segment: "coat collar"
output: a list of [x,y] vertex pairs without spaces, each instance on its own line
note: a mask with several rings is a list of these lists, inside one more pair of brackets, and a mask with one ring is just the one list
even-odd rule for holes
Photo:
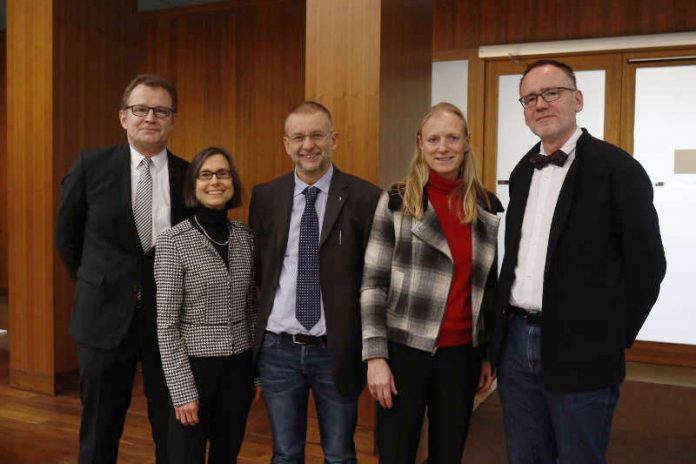
[[324,244],[328,236],[332,230],[343,207],[345,205],[349,195],[349,190],[345,175],[334,166],[334,171],[329,190],[328,195],[321,232],[320,243],[320,247]]
[[582,167],[584,156],[584,149],[591,136],[586,129],[582,129],[582,134],[577,142],[575,153],[575,159],[569,169],[560,191],[554,212],[551,225],[548,245],[545,266],[545,271],[547,271],[552,260],[559,240],[567,222],[568,217],[570,212],[577,183],[578,172]]
[[277,230],[276,239],[276,247],[283,254],[286,248],[288,238],[290,219],[293,205],[294,185],[294,173],[290,172],[279,179],[279,184],[277,194],[278,201],[275,202],[274,215],[279,226]]
[[119,193],[120,214],[123,219],[119,221],[119,224],[125,224],[126,228],[123,238],[126,246],[135,253],[141,254],[142,250],[134,218],[131,193],[132,185],[131,187],[130,147],[128,143],[123,143],[117,147],[117,168],[115,171],[118,177]]

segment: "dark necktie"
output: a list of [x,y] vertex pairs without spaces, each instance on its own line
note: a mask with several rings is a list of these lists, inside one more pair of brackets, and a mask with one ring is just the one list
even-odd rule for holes
[[150,170],[153,162],[149,157],[145,157],[141,161],[137,168],[139,174],[136,191],[135,202],[133,207],[134,217],[138,234],[144,253],[148,253],[152,246],[152,194],[153,182]]
[[320,320],[321,306],[319,243],[319,226],[315,203],[319,190],[315,187],[307,187],[303,192],[306,198],[305,208],[300,223],[297,276],[296,291],[296,312],[295,316],[305,329],[310,330]]
[[550,155],[535,154],[530,157],[530,161],[533,166],[537,169],[542,169],[550,164],[553,164],[560,167],[564,165],[569,155],[561,150],[558,150]]

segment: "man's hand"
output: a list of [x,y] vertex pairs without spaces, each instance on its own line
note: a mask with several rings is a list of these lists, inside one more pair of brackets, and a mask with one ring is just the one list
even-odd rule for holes
[[478,386],[477,393],[482,393],[487,392],[490,388],[496,376],[493,372],[491,364],[487,361],[483,361],[481,368],[480,377]]
[[186,426],[193,426],[199,423],[198,413],[199,405],[199,400],[195,400],[193,401],[182,405],[175,408],[176,419],[182,424]]
[[398,393],[390,367],[384,358],[374,358],[367,361],[368,366],[367,373],[367,384],[370,392],[374,399],[379,402],[380,406],[384,408],[391,408],[393,404],[392,399],[392,394],[397,395]]

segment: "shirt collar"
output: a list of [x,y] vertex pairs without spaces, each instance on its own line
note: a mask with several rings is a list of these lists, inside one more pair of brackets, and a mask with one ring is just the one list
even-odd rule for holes
[[[153,162],[155,170],[159,170],[166,164],[167,160],[167,152],[166,148],[156,155],[150,157]],[[135,170],[145,156],[140,153],[131,145],[129,145],[130,149],[130,154],[131,168]]]
[[[316,182],[312,186],[316,187],[322,192],[328,195],[329,190],[334,170],[333,166],[332,163],[326,173]],[[294,191],[294,195],[296,196],[302,193],[310,185],[301,180],[297,174],[297,170],[294,170],[295,186]]]
[[[561,148],[561,150],[569,155],[569,158],[574,158],[575,151],[576,145],[578,140],[582,134],[582,129],[577,125],[575,131],[564,144]],[[549,155],[544,148],[543,143],[540,146],[540,153],[543,155]]]

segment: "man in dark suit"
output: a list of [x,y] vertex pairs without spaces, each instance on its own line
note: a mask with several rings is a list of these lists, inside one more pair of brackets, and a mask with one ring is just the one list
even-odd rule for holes
[[124,91],[119,118],[129,142],[106,148],[81,152],[63,183],[56,228],[56,244],[59,255],[76,283],[69,331],[77,343],[83,411],[81,423],[79,463],[116,463],[119,441],[130,402],[136,363],[141,360],[150,420],[158,464],[167,463],[166,445],[169,399],[156,342],[154,265],[155,241],[157,234],[186,218],[182,188],[187,162],[175,156],[165,148],[176,120],[177,104],[176,90],[171,83],[155,75],[138,75]]
[[520,93],[526,124],[541,140],[515,167],[510,177],[510,201],[506,218],[505,253],[495,302],[499,317],[491,350],[492,362],[498,365],[498,378],[506,431],[508,456],[510,464],[604,463],[612,419],[625,371],[624,349],[631,346],[657,297],[666,266],[650,180],[640,164],[620,148],[595,138],[576,125],[576,114],[583,109],[583,94],[577,89],[574,71],[567,65],[551,59],[531,63],[521,78]]
[[361,355],[361,335],[359,297],[364,252],[374,211],[380,192],[374,185],[338,170],[331,164],[331,155],[338,142],[338,134],[333,132],[331,115],[323,105],[315,102],[304,102],[291,111],[285,121],[284,146],[296,165],[294,171],[272,181],[255,187],[251,199],[249,219],[256,238],[258,284],[260,291],[256,341],[261,384],[272,427],[274,448],[272,463],[304,463],[308,393],[312,390],[315,401],[325,462],[336,463],[355,463],[356,459],[353,437],[357,419],[357,400],[364,386],[365,375]]

